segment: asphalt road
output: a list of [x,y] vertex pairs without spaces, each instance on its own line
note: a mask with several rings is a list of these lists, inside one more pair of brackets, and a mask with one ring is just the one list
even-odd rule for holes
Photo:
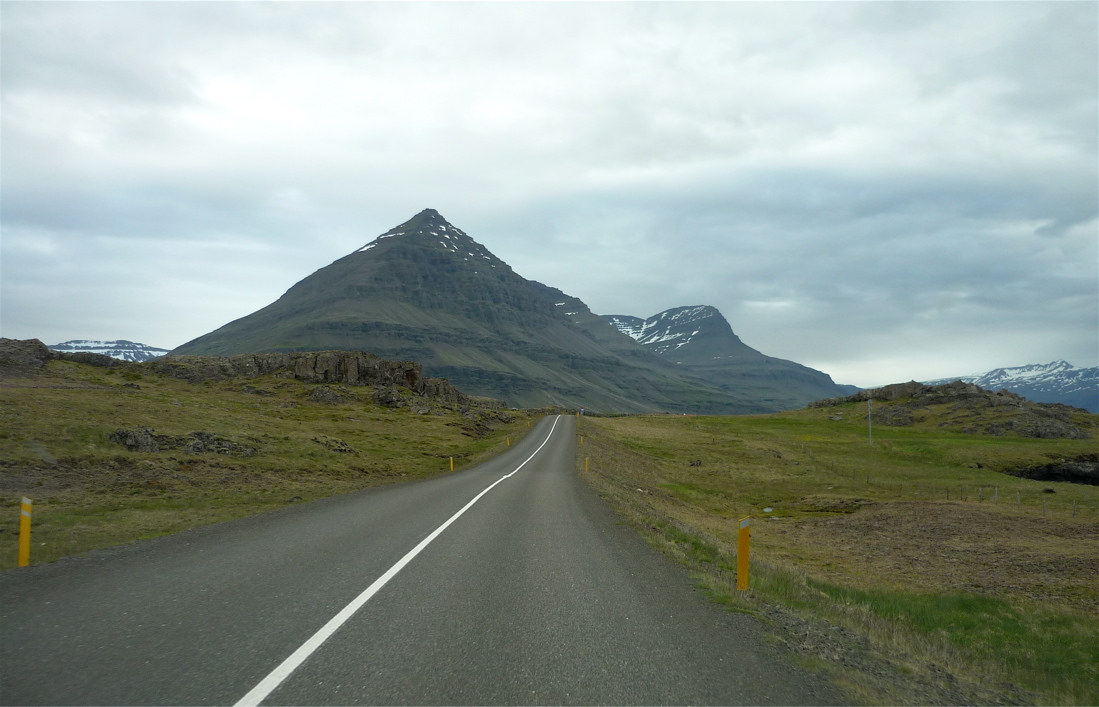
[[[476,468],[426,481],[360,492],[53,563],[0,573],[0,704],[142,705],[271,704],[833,704],[842,699],[817,677],[794,668],[761,638],[764,628],[755,620],[706,602],[682,569],[644,544],[575,476],[575,418],[547,418],[507,453]],[[344,610],[347,618],[322,641],[314,636]],[[301,660],[291,671],[284,662],[296,653]]]

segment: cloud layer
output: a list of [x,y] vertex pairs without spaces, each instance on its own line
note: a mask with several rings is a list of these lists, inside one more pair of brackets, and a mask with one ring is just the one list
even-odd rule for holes
[[1099,9],[1092,3],[735,3],[512,4],[6,3],[2,5],[2,335],[43,339],[126,338],[170,348],[268,304],[292,284],[426,207],[435,208],[522,273],[578,296],[599,312],[646,316],[679,304],[714,304],[750,346],[824,370],[839,381],[863,385],[947,376],[1064,357],[1077,365],[1099,365],[1099,47]]

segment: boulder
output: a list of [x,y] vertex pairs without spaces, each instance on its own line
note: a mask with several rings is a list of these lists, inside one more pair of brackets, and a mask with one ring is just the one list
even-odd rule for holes
[[157,437],[152,429],[144,428],[138,428],[129,430],[119,430],[109,435],[108,439],[112,442],[125,446],[129,452],[160,452],[160,445]]

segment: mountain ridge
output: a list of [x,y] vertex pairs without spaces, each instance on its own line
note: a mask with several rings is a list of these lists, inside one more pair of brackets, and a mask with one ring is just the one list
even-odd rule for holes
[[[644,319],[627,315],[604,315],[604,319],[636,341],[642,347],[675,364],[686,373],[725,390],[750,391],[773,404],[785,409],[800,407],[817,400],[855,392],[858,387],[836,384],[828,375],[797,363],[768,356],[743,343],[719,310],[709,305],[694,305],[673,308]],[[775,385],[776,380],[786,381],[782,389]]]
[[68,353],[84,352],[104,355],[120,360],[134,362],[142,362],[152,360],[168,354],[169,350],[126,340],[93,340],[75,339],[48,346],[49,350]]
[[925,381],[929,385],[939,385],[958,380],[988,389],[1005,389],[1036,402],[1065,404],[1099,413],[1099,367],[1078,368],[1063,360],[1056,360],[1049,363],[997,368],[984,373]]

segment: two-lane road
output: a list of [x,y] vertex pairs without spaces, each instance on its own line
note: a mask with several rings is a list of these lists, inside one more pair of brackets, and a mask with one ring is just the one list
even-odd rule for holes
[[477,468],[435,479],[357,493],[45,565],[0,573],[0,702],[6,704],[231,704],[261,700],[266,704],[820,704],[842,699],[815,676],[794,669],[762,642],[758,622],[709,603],[690,584],[684,570],[653,551],[617,519],[575,473],[575,418],[547,418],[509,452]]

